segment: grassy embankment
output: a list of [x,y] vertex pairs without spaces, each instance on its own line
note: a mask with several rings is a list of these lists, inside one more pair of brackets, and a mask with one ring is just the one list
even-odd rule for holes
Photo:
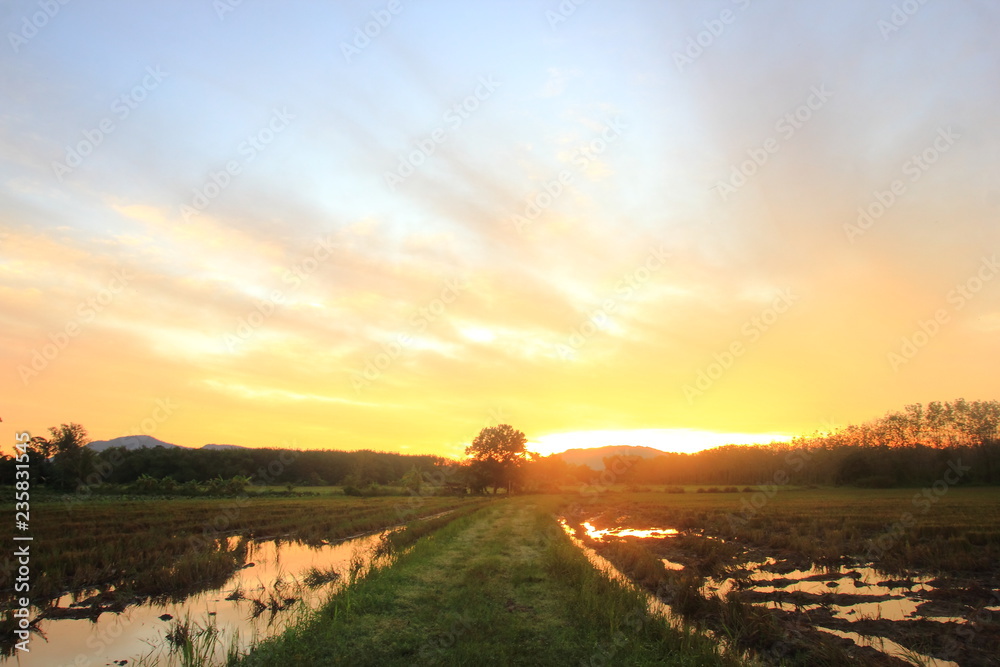
[[498,501],[472,515],[457,519],[405,550],[391,566],[372,571],[368,577],[342,590],[310,620],[263,644],[241,661],[241,665],[305,664],[328,665],[496,664],[501,665],[700,665],[739,664],[735,660],[720,656],[715,645],[702,637],[673,630],[662,618],[650,616],[642,593],[610,581],[596,571],[553,522],[551,501],[536,497]]

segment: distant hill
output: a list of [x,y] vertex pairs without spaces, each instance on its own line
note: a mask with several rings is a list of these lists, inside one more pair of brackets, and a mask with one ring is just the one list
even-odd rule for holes
[[[86,446],[98,452],[114,447],[123,447],[129,450],[133,450],[145,448],[152,448],[159,446],[170,448],[193,449],[188,447],[168,443],[147,435],[133,435],[120,437],[109,440],[93,441]],[[231,444],[207,444],[197,449],[216,450],[248,449],[242,446]]]
[[655,448],[640,446],[606,446],[594,448],[570,449],[557,455],[568,463],[576,465],[585,465],[595,470],[604,470],[603,458],[616,456],[637,456],[643,458],[651,458],[665,454],[664,452]]
[[132,435],[115,438],[110,440],[94,441],[86,445],[91,449],[99,452],[114,447],[123,447],[130,450],[160,446],[167,448],[179,448],[180,446],[165,442],[151,436],[145,435]]

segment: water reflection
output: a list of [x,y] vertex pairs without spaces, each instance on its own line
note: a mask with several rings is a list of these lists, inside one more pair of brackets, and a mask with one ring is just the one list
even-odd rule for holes
[[[251,541],[247,546],[247,564],[233,575],[221,588],[196,594],[180,601],[134,605],[115,613],[103,613],[93,619],[45,618],[38,621],[38,633],[32,635],[29,653],[17,652],[17,664],[31,666],[134,664],[137,658],[145,657],[145,664],[180,664],[181,656],[171,652],[167,635],[186,625],[192,635],[210,643],[209,648],[216,661],[224,661],[228,649],[245,650],[254,642],[279,633],[301,613],[318,607],[348,579],[352,571],[361,576],[374,564],[374,551],[385,532],[329,544],[313,545],[276,540],[259,542]],[[56,607],[71,613],[80,595],[65,595],[55,601]]]
[[928,584],[932,577],[914,577],[907,580],[892,580],[889,575],[870,567],[844,567],[828,568],[819,566],[779,573],[768,571],[768,567],[775,563],[774,558],[763,562],[746,564],[740,568],[750,572],[745,578],[707,578],[701,594],[721,597],[738,588],[749,601],[766,604],[775,603],[790,604],[805,609],[826,604],[836,618],[853,621],[863,618],[875,618],[894,621],[911,620],[916,617],[931,618],[935,620],[961,620],[948,616],[937,616],[918,613],[918,607],[927,600],[926,594],[936,589]]
[[671,528],[638,529],[630,528],[620,528],[598,529],[588,522],[584,522],[582,525],[588,537],[592,539],[600,541],[607,537],[627,537],[650,538],[660,538],[674,536],[680,534],[678,530]]
[[[823,616],[848,623],[868,619],[902,622],[924,619],[941,623],[966,623],[965,618],[935,613],[924,607],[936,589],[930,583],[933,577],[911,576],[901,579],[870,567],[841,566],[832,568],[816,566],[806,569],[789,568],[787,561],[769,557],[755,562],[744,562],[724,576],[703,578],[699,591],[701,597],[725,599],[732,593],[747,602],[773,609],[796,613],[823,609]],[[953,667],[956,663],[921,654],[881,636],[868,636],[825,627],[818,621],[814,628],[852,640],[859,646],[873,648],[887,655],[918,664],[939,667]],[[586,536],[596,541],[619,537],[659,539],[674,537],[682,533],[675,529],[618,528],[598,529],[588,520],[579,525]],[[599,569],[606,572],[613,571],[613,578],[628,579],[612,565],[582,543],[565,520],[560,520],[563,528]],[[667,540],[653,548],[667,570],[685,571],[685,564],[662,557],[677,552],[672,541]],[[684,532],[687,536],[706,539],[718,539],[696,532]],[[667,612],[678,625],[682,623],[667,607]]]
[[[559,522],[561,527],[575,546],[581,550],[595,568],[611,580],[619,582],[642,593],[646,600],[647,608],[651,614],[664,619],[673,627],[680,630],[689,631],[689,627],[680,615],[676,614],[671,607],[637,585],[609,561],[601,556],[593,549],[585,545],[577,535],[575,529],[564,519],[560,517]],[[582,524],[589,536],[588,524]]]
[[853,640],[858,646],[873,648],[885,654],[922,667],[961,667],[958,663],[918,653],[886,638],[878,636],[864,636],[856,633],[818,627],[821,631],[841,637]]

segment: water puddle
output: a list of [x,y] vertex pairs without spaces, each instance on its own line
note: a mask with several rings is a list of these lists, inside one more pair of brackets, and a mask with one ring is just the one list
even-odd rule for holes
[[[106,612],[94,618],[43,618],[37,621],[38,632],[32,635],[29,653],[19,652],[9,662],[29,666],[133,665],[140,656],[145,664],[181,664],[180,655],[172,651],[168,635],[182,636],[185,632],[217,660],[224,660],[228,649],[245,650],[255,642],[279,633],[301,614],[318,607],[349,578],[352,571],[362,577],[375,561],[374,551],[382,537],[392,530],[329,544],[314,546],[286,541],[250,541],[247,549],[246,566],[236,572],[222,588],[193,595],[179,602],[141,604],[127,607],[118,613]],[[56,600],[57,614],[73,614],[79,609],[79,592],[75,597],[67,595]]]
[[[699,590],[702,597],[724,599],[731,594],[745,602],[789,613],[816,612],[841,630],[825,626],[822,620],[813,621],[815,629],[854,641],[860,647],[867,647],[914,664],[938,667],[951,667],[957,663],[931,657],[906,648],[887,637],[850,632],[841,629],[856,621],[880,621],[901,622],[925,620],[943,624],[968,622],[947,608],[935,610],[933,578],[926,576],[895,577],[870,567],[830,567],[814,566],[807,569],[796,569],[784,561],[769,557],[748,562],[744,560],[721,577],[705,577]],[[590,521],[580,524],[586,536],[596,541],[610,541],[616,538],[638,537],[652,540],[651,548],[668,570],[683,571],[687,567],[673,558],[685,558],[684,553],[671,538],[679,536],[714,539],[701,533],[658,528],[624,527],[597,530]],[[601,571],[615,570],[615,578],[628,580],[625,576],[577,538],[573,529],[561,520],[564,529]],[[684,625],[668,608],[673,623]]]
[[[903,621],[925,619],[940,622],[966,622],[961,618],[920,613],[919,607],[927,601],[926,594],[937,589],[927,584],[933,578],[928,576],[896,579],[871,567],[815,567],[775,573],[769,569],[776,564],[774,558],[764,562],[747,564],[740,569],[749,571],[747,578],[708,579],[702,590],[703,595],[715,594],[720,597],[733,590],[745,601],[792,613],[815,611],[824,608],[833,619],[841,619],[850,622],[865,620]],[[825,627],[821,620],[814,628],[853,641],[858,646],[872,648],[890,656],[918,665],[930,667],[957,667],[957,663],[938,659],[907,648],[884,636],[871,636]]]
[[[559,524],[575,546],[583,552],[593,566],[605,576],[610,579],[624,584],[642,592],[645,596],[648,610],[651,614],[664,619],[675,629],[686,631],[691,629],[681,616],[677,614],[667,605],[648,592],[635,585],[633,581],[619,570],[609,561],[601,556],[593,549],[587,546],[579,539],[574,528],[569,525],[565,519],[559,519]],[[590,530],[584,525],[589,536]]]
[[622,528],[598,529],[588,522],[582,524],[589,538],[599,541],[609,537],[617,538],[624,537],[653,538],[660,538],[674,536],[679,534],[678,530],[672,528],[656,529],[640,529]]
[[878,636],[865,636],[855,633],[836,630],[817,626],[818,630],[840,637],[850,639],[860,646],[873,648],[887,655],[924,667],[960,667],[959,663],[935,658],[910,650],[891,640]]
[[936,590],[927,584],[932,577],[916,577],[905,580],[894,580],[887,574],[868,567],[850,567],[826,568],[818,566],[778,573],[770,572],[767,567],[774,564],[771,558],[770,562],[746,564],[740,568],[749,572],[745,578],[707,579],[702,591],[704,595],[713,594],[720,597],[733,590],[739,590],[742,597],[749,602],[760,603],[776,602],[806,607],[823,604],[828,607],[836,618],[852,621],[864,618],[898,621],[926,618],[937,620],[954,620],[953,617],[937,617],[918,613],[918,607],[928,599],[923,594]]

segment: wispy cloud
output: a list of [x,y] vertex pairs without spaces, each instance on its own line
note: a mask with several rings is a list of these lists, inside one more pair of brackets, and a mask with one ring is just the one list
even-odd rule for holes
[[[528,435],[639,429],[652,440],[687,429],[734,434],[809,432],[833,411],[845,421],[863,419],[912,401],[990,396],[998,282],[990,280],[897,375],[884,361],[1000,243],[996,179],[1000,167],[995,30],[984,4],[926,5],[887,40],[878,27],[888,6],[853,0],[830,7],[749,3],[594,4],[551,31],[544,1],[466,10],[416,6],[348,64],[331,44],[360,15],[349,7],[241,7],[238,20],[224,21],[187,0],[182,13],[141,6],[66,13],[17,53],[0,53],[0,209],[0,358],[14,383],[39,353],[45,369],[15,396],[23,423],[35,431],[74,418],[102,437],[120,432],[119,416],[166,392],[190,401],[164,428],[167,439],[271,444],[279,434],[304,444],[452,452],[481,425],[483,412],[502,404]],[[712,39],[692,63],[679,70],[674,57],[724,6],[738,7],[737,22]],[[359,397],[350,386],[359,369],[391,359],[378,381]],[[864,209],[886,209],[855,243],[843,234]],[[104,294],[116,270],[132,277],[99,311],[85,305]],[[924,156],[941,126],[962,136],[948,151]],[[170,73],[156,89],[134,92],[148,65]],[[799,298],[793,310],[771,317],[774,295],[790,288]],[[61,182],[52,169],[70,151],[89,153]],[[718,375],[694,405],[683,394],[702,372]],[[659,247],[671,257],[662,269],[643,269],[644,257]],[[460,297],[444,303],[442,287],[458,277],[468,282]],[[413,172],[393,190],[384,177],[403,163]],[[268,125],[277,108],[295,116],[279,133]],[[193,216],[183,214],[198,192],[212,202]],[[145,95],[123,120],[113,104]],[[833,94],[816,109],[809,97],[823,86]],[[272,48],[274,34],[296,35],[288,47]],[[737,180],[742,184],[723,199],[717,185]]]
[[227,383],[209,379],[202,381],[205,385],[217,391],[234,395],[244,399],[267,402],[274,401],[299,401],[342,404],[372,408],[385,407],[378,404],[343,397],[309,394],[268,387],[253,387],[237,384]]

